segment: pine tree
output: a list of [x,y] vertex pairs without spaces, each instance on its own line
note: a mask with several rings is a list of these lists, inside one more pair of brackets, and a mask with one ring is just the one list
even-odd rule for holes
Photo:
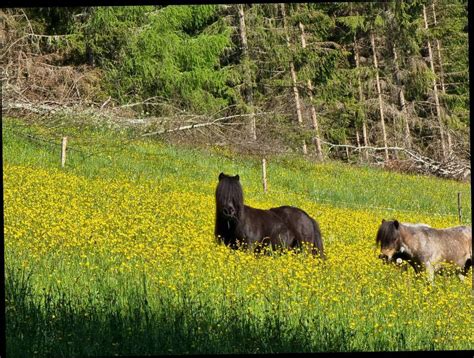
[[158,96],[171,102],[179,108],[190,110],[196,113],[210,113],[229,104],[235,94],[234,89],[227,87],[227,80],[230,75],[228,69],[220,66],[220,59],[226,49],[232,46],[230,38],[231,31],[218,16],[218,8],[215,4],[202,6],[124,7],[105,7],[97,8],[87,25],[89,36],[93,37],[92,46],[98,65],[107,70],[108,89],[113,96],[121,101],[140,100]]

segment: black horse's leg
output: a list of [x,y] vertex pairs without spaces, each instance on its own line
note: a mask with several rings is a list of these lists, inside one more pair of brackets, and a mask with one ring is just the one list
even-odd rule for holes
[[262,248],[260,244],[258,242],[255,246],[254,244],[254,249],[253,251],[255,256],[259,256],[261,253]]
[[470,258],[466,260],[463,270],[464,275],[466,276],[468,274],[469,270],[472,265],[472,259]]
[[408,261],[411,266],[412,266],[414,270],[416,275],[418,276],[421,272],[422,271],[422,267],[421,267],[420,263],[410,260]]
[[311,254],[315,257],[319,255],[319,251],[317,247],[316,243],[312,243],[311,246],[312,244]]
[[472,261],[471,259],[467,259],[465,263],[463,269],[462,267],[460,274],[459,272],[458,276],[461,281],[465,281],[464,280],[468,273],[470,268],[472,265]]
[[296,237],[293,237],[293,239],[290,239],[289,249],[296,249],[297,251],[301,250],[302,246],[302,242]]
[[[262,239],[257,241],[253,244],[254,250],[253,250],[255,255],[258,256],[262,254],[264,254],[269,255],[268,248],[270,242],[270,238],[266,237],[262,238]],[[273,243],[272,246],[273,248]]]

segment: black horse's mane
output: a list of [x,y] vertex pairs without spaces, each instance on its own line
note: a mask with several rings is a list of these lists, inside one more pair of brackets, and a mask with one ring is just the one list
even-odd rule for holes
[[244,205],[243,190],[238,178],[222,174],[220,177],[219,183],[216,189],[216,211],[220,212],[223,204],[230,202],[234,204],[238,216],[240,216]]
[[385,246],[389,245],[394,242],[397,238],[397,228],[399,224],[397,220],[391,221],[386,221],[384,220],[380,226],[377,233],[376,240],[376,244],[380,244],[382,247]]

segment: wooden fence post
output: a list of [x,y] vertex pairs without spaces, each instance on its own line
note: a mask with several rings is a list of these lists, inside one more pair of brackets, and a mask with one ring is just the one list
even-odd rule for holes
[[61,167],[63,167],[64,168],[66,160],[66,153],[67,141],[67,137],[63,137],[62,140],[61,160]]
[[267,186],[266,169],[266,160],[264,157],[262,160],[262,176],[263,188],[265,194],[267,191]]
[[459,192],[457,193],[458,209],[458,213],[459,223],[462,224],[462,216],[461,199],[461,192]]

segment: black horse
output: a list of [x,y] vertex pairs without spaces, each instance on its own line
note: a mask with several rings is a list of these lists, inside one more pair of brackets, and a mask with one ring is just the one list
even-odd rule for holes
[[234,250],[239,247],[252,248],[258,253],[262,247],[269,246],[273,249],[280,248],[286,248],[291,249],[302,246],[304,242],[311,244],[311,251],[314,256],[318,254],[324,259],[322,240],[318,224],[306,213],[302,210],[294,207],[286,206],[264,210],[250,207],[244,204],[242,188],[238,176],[230,176],[220,173],[218,185],[216,189],[216,210],[215,237]]

